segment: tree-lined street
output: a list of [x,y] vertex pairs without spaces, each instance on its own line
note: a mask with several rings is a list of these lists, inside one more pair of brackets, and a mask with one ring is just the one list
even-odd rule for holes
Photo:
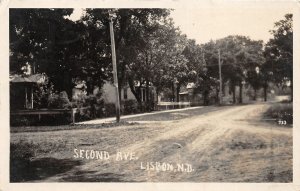
[[[82,16],[76,20],[71,20],[74,9],[9,9],[10,54],[10,178],[11,182],[187,182],[293,182],[293,136],[292,132],[293,120],[293,14],[287,13],[279,20],[273,21],[273,28],[269,28],[271,36],[268,41],[256,40],[242,34],[232,34],[200,44],[183,33],[171,16],[172,9],[116,9],[82,9]],[[122,117],[119,122],[119,111]]]

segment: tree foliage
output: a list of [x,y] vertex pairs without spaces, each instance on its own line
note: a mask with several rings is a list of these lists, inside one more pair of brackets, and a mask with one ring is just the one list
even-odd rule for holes
[[[204,55],[204,59],[207,64],[206,65],[207,71],[203,74],[207,74],[206,81],[202,84],[205,84],[205,87],[201,87],[202,90],[210,91],[213,89],[220,91],[218,87],[219,83],[219,58],[218,49],[220,52],[220,59],[222,70],[222,83],[230,83],[230,90],[233,95],[233,102],[236,103],[236,99],[235,90],[237,85],[238,87],[239,85],[241,91],[244,83],[248,82],[254,89],[260,88],[259,77],[255,75],[257,68],[260,68],[264,60],[263,55],[263,41],[256,41],[252,40],[248,37],[235,35],[237,36],[229,36],[215,41],[211,41],[203,45]],[[240,91],[239,102],[242,103],[242,92]]]
[[[286,14],[284,19],[279,21],[274,24],[274,29],[270,31],[273,36],[266,45],[264,53],[266,60],[263,70],[264,72],[264,77],[265,81],[272,81],[280,86],[285,86],[289,81],[291,89],[293,88],[293,14]],[[291,98],[293,96],[291,90]]]
[[[172,89],[173,97],[179,101],[180,87],[184,86],[189,82],[194,82],[196,86],[196,92],[203,95],[205,104],[208,104],[208,97],[213,92],[224,91],[219,89],[219,50],[222,67],[223,84],[228,83],[233,93],[233,99],[235,103],[235,87],[239,86],[241,91],[245,83],[250,84],[255,91],[262,87],[266,90],[268,82],[272,80],[278,84],[284,84],[288,81],[292,82],[292,60],[293,46],[292,14],[287,14],[284,19],[275,23],[275,28],[271,32],[274,36],[263,48],[263,42],[252,40],[248,37],[236,35],[223,38],[200,45],[190,39],[174,26],[174,22],[170,17],[170,9],[85,9],[84,15],[77,21],[73,21],[67,18],[72,14],[73,9],[10,9],[10,72],[20,74],[23,66],[29,63],[33,69],[35,73],[46,73],[54,89],[60,91],[66,91],[70,98],[75,81],[82,80],[86,81],[88,93],[92,93],[95,86],[101,87],[108,80],[112,80],[111,48],[109,25],[109,12],[113,12],[116,16],[113,20],[114,31],[116,46],[119,89],[128,85],[140,105],[142,101],[141,94],[141,88],[146,88],[147,94],[151,91],[151,86],[155,86],[157,94],[166,89]],[[146,100],[149,105],[153,98],[147,96]],[[242,102],[242,92],[240,91],[239,102]]]

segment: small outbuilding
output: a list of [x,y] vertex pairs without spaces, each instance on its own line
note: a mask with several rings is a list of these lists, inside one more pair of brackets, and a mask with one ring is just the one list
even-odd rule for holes
[[25,109],[33,109],[34,107],[34,91],[38,84],[46,83],[45,82],[47,77],[43,74],[35,74],[33,75],[14,75],[10,77],[10,107],[12,110]]

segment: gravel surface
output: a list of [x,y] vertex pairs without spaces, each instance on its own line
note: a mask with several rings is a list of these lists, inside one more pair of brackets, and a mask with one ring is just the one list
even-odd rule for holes
[[[223,107],[208,107],[206,112],[203,108],[198,111],[174,112],[167,115],[182,116],[175,119],[161,116],[159,120],[155,121],[153,116],[137,120],[153,122],[149,123],[137,123],[131,124],[125,123],[120,126],[116,126],[109,128],[98,128],[94,126],[90,128],[37,132],[25,132],[11,133],[11,143],[19,145],[26,143],[32,144],[34,149],[34,156],[27,166],[35,176],[29,178],[22,170],[15,168],[12,174],[17,173],[25,175],[15,181],[59,182],[63,181],[86,182],[292,182],[292,128],[280,127],[262,120],[263,113],[269,108],[271,104],[254,104],[250,105]],[[105,152],[109,153],[109,159],[90,159],[92,150]],[[82,149],[82,158],[78,157]]]

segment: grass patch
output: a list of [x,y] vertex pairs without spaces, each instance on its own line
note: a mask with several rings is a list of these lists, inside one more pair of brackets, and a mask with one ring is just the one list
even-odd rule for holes
[[[160,113],[153,113],[148,115],[136,117],[126,118],[128,119],[121,119],[124,121],[157,121],[165,121],[178,120],[187,118],[204,114],[211,112],[220,110],[220,107],[216,106],[206,106],[202,108],[191,108],[187,110],[169,110],[172,112]],[[227,107],[223,107],[222,109],[225,108]]]
[[120,126],[131,125],[135,125],[138,123],[122,121],[119,123],[111,123],[93,124],[81,124],[67,125],[49,126],[26,126],[16,127],[12,126],[10,127],[10,131],[11,133],[28,132],[43,132],[52,131],[71,130],[88,129],[107,128],[116,127]]
[[265,112],[264,117],[273,119],[277,119],[276,120],[279,125],[292,125],[293,123],[293,103],[291,102],[280,102],[282,103],[277,103],[273,105]]
[[67,171],[82,163],[79,161],[68,159],[58,159],[50,157],[45,157],[41,158],[37,157],[43,153],[56,152],[61,150],[65,150],[65,144],[58,141],[57,143],[51,143],[40,145],[32,142],[28,142],[21,140],[19,142],[10,144],[10,182],[24,182],[36,180],[42,180],[47,178]]

